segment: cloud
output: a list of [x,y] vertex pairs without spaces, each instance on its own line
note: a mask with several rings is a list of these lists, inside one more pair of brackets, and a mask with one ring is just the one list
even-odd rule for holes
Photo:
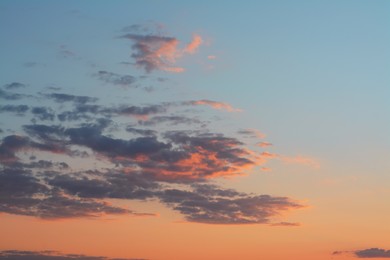
[[[162,133],[152,130],[127,127],[127,132],[142,135],[128,139],[113,138],[102,133],[111,125],[111,120],[103,119],[91,124],[83,124],[78,127],[66,127],[59,125],[46,125],[42,124],[24,125],[23,129],[28,136],[11,135],[4,138],[0,146],[0,153],[3,157],[2,162],[6,167],[0,176],[0,182],[8,188],[0,187],[2,191],[1,212],[38,217],[45,219],[84,217],[98,217],[106,214],[153,215],[152,213],[138,213],[106,203],[105,199],[144,200],[156,200],[181,213],[187,221],[214,224],[270,224],[281,212],[301,208],[300,204],[288,198],[249,194],[206,184],[210,178],[240,175],[246,170],[262,163],[257,157],[247,150],[242,142],[235,138],[227,137],[221,134],[205,133],[194,131],[167,131]],[[72,172],[69,165],[45,160],[41,160],[25,163],[18,156],[18,152],[27,150],[34,151],[43,151],[73,155],[69,149],[73,146],[90,149],[100,161],[103,157],[108,162],[116,165],[115,170]],[[175,188],[170,188],[166,183],[175,183]]]
[[121,75],[114,73],[106,71],[99,71],[96,75],[99,79],[107,83],[109,83],[115,85],[127,87],[133,86],[136,81],[136,78],[130,75]]
[[[20,135],[11,135],[4,137],[0,144],[0,162],[3,166],[0,178],[1,183],[9,188],[2,188],[3,194],[0,203],[0,212],[30,216],[46,219],[53,219],[83,217],[99,217],[108,214],[125,214],[131,216],[154,216],[154,213],[138,213],[125,208],[107,203],[107,199],[158,201],[181,213],[187,221],[214,224],[245,224],[249,223],[272,224],[281,212],[301,208],[300,204],[286,197],[279,197],[241,193],[237,191],[207,184],[214,178],[236,176],[241,175],[256,166],[262,166],[269,156],[249,150],[241,140],[209,131],[200,120],[188,116],[178,115],[173,112],[167,116],[168,109],[184,106],[195,106],[204,105],[228,111],[238,111],[229,104],[208,100],[166,102],[144,106],[126,105],[105,106],[89,103],[98,101],[96,98],[59,93],[42,94],[60,105],[55,109],[49,106],[27,107],[35,118],[44,121],[51,121],[49,125],[44,123],[24,124]],[[107,169],[88,169],[82,172],[72,170],[72,160],[82,155],[87,150],[89,155],[88,160],[95,160],[107,165]],[[169,130],[169,126],[198,124],[202,124],[202,131],[188,130]],[[115,117],[120,116],[134,116],[138,121],[124,127]],[[6,112],[20,112],[27,111],[25,106],[4,105],[0,108]],[[51,160],[42,158],[26,161],[26,151],[35,158],[42,152],[49,153]],[[256,135],[257,131],[247,130],[244,135]],[[135,128],[136,124],[149,127],[149,129]],[[67,155],[66,163],[55,159],[60,159]],[[116,131],[122,130],[121,134],[116,137]],[[164,123],[164,130],[158,125]]]
[[354,251],[354,254],[359,258],[390,258],[390,250],[387,250],[379,248],[371,248],[367,249]]
[[68,46],[64,45],[61,45],[60,44],[59,49],[58,53],[61,58],[75,58],[79,59],[81,58],[77,56],[75,52],[69,49]]
[[37,217],[45,219],[73,218],[76,217],[97,217],[106,214],[131,214],[131,211],[118,207],[112,206],[105,202],[88,199],[83,199],[79,197],[71,197],[63,193],[58,189],[44,185],[39,178],[34,177],[30,171],[18,169],[9,169],[7,168],[0,171],[0,212]]
[[108,172],[90,172],[87,174],[83,174],[78,172],[73,174],[58,174],[45,178],[48,184],[54,187],[61,188],[69,194],[82,198],[101,198],[128,199],[134,199],[143,200],[155,197],[155,191],[160,188],[159,184],[146,176],[135,172],[126,173],[112,170]]
[[135,43],[132,46],[133,52],[131,56],[135,59],[135,63],[138,67],[143,68],[146,72],[150,73],[154,70],[160,70],[172,72],[183,72],[185,68],[178,67],[174,67],[173,65],[179,57],[179,54],[177,50],[177,46],[179,42],[176,38],[163,36],[151,35],[125,34],[119,37],[129,39]]
[[334,255],[351,254],[358,258],[390,258],[390,250],[388,250],[380,248],[370,248],[366,249],[351,251],[335,251],[331,254]]
[[40,120],[48,120],[53,121],[55,117],[54,110],[53,112],[50,108],[44,107],[33,107],[31,111],[33,115],[37,117]]
[[129,126],[129,127],[126,128],[126,131],[130,133],[137,134],[145,136],[155,136],[157,133],[157,131],[148,129],[140,129]]
[[294,227],[302,225],[299,223],[283,222],[280,222],[278,223],[272,223],[271,226],[289,226]]
[[196,52],[199,47],[203,42],[202,37],[194,33],[192,41],[185,47],[184,52],[186,52],[192,54]]
[[14,82],[4,85],[4,88],[7,89],[14,89],[21,88],[25,88],[26,86],[25,84],[17,82]]
[[[160,34],[155,34],[151,33],[147,34],[140,34],[139,29],[137,33],[129,33],[121,36],[118,38],[130,39],[133,43],[132,47],[133,51],[131,57],[135,59],[135,65],[143,69],[149,73],[155,70],[159,70],[178,73],[184,71],[184,68],[175,66],[175,64],[179,58],[186,54],[194,54],[196,51],[203,42],[201,36],[194,34],[191,42],[186,45],[183,49],[179,48],[180,41],[174,37],[163,36]],[[141,28],[138,25],[137,28]],[[130,29],[135,29],[135,27]]]
[[5,137],[4,137],[0,145],[0,163],[5,164],[9,164],[18,161],[19,159],[16,154],[20,151],[24,150],[24,151],[28,150],[32,151],[34,150],[51,152],[55,154],[62,153],[69,153],[69,151],[65,148],[63,144],[58,143],[51,141],[48,139],[43,143],[36,142],[25,136],[15,135],[10,135]]
[[76,254],[62,254],[56,251],[32,251],[10,250],[0,251],[0,260],[4,259],[9,260],[145,260],[147,259],[133,258],[111,258],[100,256],[91,256]]
[[97,98],[90,97],[86,96],[78,96],[61,93],[53,93],[49,94],[45,94],[44,96],[54,100],[59,103],[69,102],[73,102],[83,104],[90,102],[94,102],[97,101]]
[[[290,226],[298,224],[280,220],[282,213],[303,207],[300,203],[288,197],[247,193],[211,184],[215,179],[239,176],[247,174],[256,167],[260,170],[268,169],[263,165],[267,160],[278,157],[274,154],[248,149],[246,137],[263,137],[262,133],[254,129],[241,129],[238,136],[232,137],[213,127],[209,118],[203,119],[201,114],[190,114],[203,111],[197,106],[205,106],[229,112],[242,111],[227,103],[205,99],[185,101],[179,100],[147,104],[131,103],[108,105],[106,100],[88,96],[81,96],[65,93],[56,93],[59,89],[52,89],[48,92],[38,94],[40,104],[34,106],[6,104],[0,105],[0,112],[4,112],[27,115],[18,118],[21,122],[8,131],[16,133],[3,137],[0,143],[0,212],[52,220],[66,218],[78,218],[103,217],[108,214],[132,216],[155,216],[155,213],[135,212],[123,206],[132,200],[158,202],[180,213],[186,221],[211,224],[260,224]],[[156,70],[171,71],[184,71],[182,67],[177,66],[177,61],[187,55],[194,54],[204,42],[196,33],[188,44],[182,44],[177,38],[165,36],[160,27],[153,34],[147,27],[133,26],[125,29],[127,34],[120,37],[131,41],[135,64],[147,72]],[[138,80],[148,80],[157,83],[166,79],[147,76],[136,77],[100,70],[94,76],[99,80],[113,85],[135,87]],[[9,92],[5,88],[0,88],[0,98],[11,101],[31,96]],[[64,46],[60,48],[64,56],[76,56]]]
[[8,92],[0,89],[0,99],[9,100],[17,100],[21,99],[25,97],[25,95],[14,93]]
[[116,113],[120,115],[129,115],[134,116],[140,119],[147,120],[148,116],[154,114],[163,113],[167,111],[167,106],[165,105],[149,105],[151,106],[146,106],[142,107],[138,106],[122,106],[116,109],[111,109],[106,110],[107,112]]
[[256,129],[242,129],[244,130],[239,130],[238,133],[245,136],[253,138],[259,138],[261,139],[266,137],[266,135],[258,130]]
[[291,209],[301,208],[301,205],[285,197],[274,197],[267,195],[254,195],[237,192],[233,190],[224,190],[212,185],[199,185],[193,187],[192,191],[173,189],[165,190],[161,195],[161,200],[174,208],[183,214],[188,221],[201,223],[214,224],[262,224],[269,223],[273,217],[283,211],[287,211]]
[[140,122],[141,125],[150,126],[152,126],[163,123],[169,123],[170,125],[187,124],[187,125],[194,124],[199,124],[203,123],[199,120],[194,118],[190,118],[183,116],[155,116],[151,118]]
[[26,105],[3,105],[5,106],[0,106],[0,113],[3,112],[8,112],[15,113],[19,115],[22,115],[29,110],[29,107]]
[[204,100],[200,100],[188,101],[182,102],[183,105],[206,105],[219,110],[224,110],[230,112],[240,112],[243,110],[232,107],[230,104],[216,101],[208,100],[202,99]]
[[266,142],[261,142],[256,145],[260,147],[265,147],[272,146],[272,143]]

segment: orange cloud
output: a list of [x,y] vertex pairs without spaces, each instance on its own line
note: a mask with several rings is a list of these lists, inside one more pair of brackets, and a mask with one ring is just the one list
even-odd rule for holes
[[240,112],[243,110],[232,107],[230,104],[221,102],[214,101],[208,100],[198,100],[196,101],[191,101],[190,103],[194,105],[206,105],[211,106],[211,107],[216,109],[223,110],[230,112]]
[[273,153],[268,152],[264,152],[260,154],[262,155],[261,156],[268,158],[274,158],[278,157],[278,155]]
[[184,52],[186,52],[192,54],[196,52],[196,51],[203,42],[202,38],[199,35],[195,34],[193,36],[193,40],[185,47]]
[[260,147],[265,147],[272,146],[272,143],[266,142],[261,142],[256,145]]
[[207,59],[213,60],[217,58],[218,57],[214,55],[210,55],[206,57],[209,58]]

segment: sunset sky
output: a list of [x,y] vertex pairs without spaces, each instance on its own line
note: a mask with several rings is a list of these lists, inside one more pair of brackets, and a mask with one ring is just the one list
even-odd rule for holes
[[0,260],[113,260],[124,259],[187,260],[265,260],[390,259],[390,0],[320,0],[202,1],[2,0],[0,8]]

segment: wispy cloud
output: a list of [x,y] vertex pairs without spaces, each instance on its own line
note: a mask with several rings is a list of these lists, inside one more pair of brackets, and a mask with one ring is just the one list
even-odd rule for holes
[[211,107],[215,109],[228,111],[229,112],[242,112],[242,110],[234,107],[227,103],[210,100],[202,99],[204,100],[198,100],[183,102],[184,105],[206,105]]

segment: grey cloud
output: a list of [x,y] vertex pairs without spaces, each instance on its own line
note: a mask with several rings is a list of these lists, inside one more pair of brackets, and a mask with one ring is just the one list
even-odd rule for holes
[[26,105],[3,105],[5,106],[0,106],[0,112],[10,112],[15,113],[19,115],[21,115],[28,111],[29,109],[30,108]]
[[130,133],[137,134],[145,136],[155,136],[157,133],[157,131],[148,129],[140,129],[132,127],[130,127],[130,126],[126,128],[126,131]]
[[390,258],[390,250],[387,250],[379,248],[371,248],[367,249],[354,251],[354,254],[359,258]]
[[59,103],[69,102],[73,102],[83,104],[90,102],[94,102],[97,101],[97,98],[95,98],[87,96],[78,96],[61,93],[52,93],[43,95],[54,100]]
[[200,120],[183,116],[156,116],[147,120],[139,121],[139,124],[147,126],[153,126],[162,123],[168,123],[172,125],[183,124],[188,124],[186,125],[193,124],[200,124],[202,123]]
[[105,136],[101,134],[101,130],[96,127],[82,127],[80,128],[71,128],[66,130],[65,134],[70,137],[73,144],[82,145],[88,147],[92,149],[96,152],[102,153],[108,157],[114,157],[118,156],[133,157],[139,155],[149,155],[157,152],[162,149],[169,148],[169,145],[158,141],[155,137],[141,137],[133,139],[128,140],[116,139]]
[[37,117],[40,120],[48,120],[53,121],[55,117],[55,114],[53,110],[52,112],[52,109],[45,107],[33,107],[31,111],[33,115]]
[[[268,223],[281,212],[302,207],[303,206],[285,197],[274,197],[267,195],[254,195],[241,193],[231,190],[225,190],[211,186],[204,185],[196,187],[193,191],[180,190],[178,189],[167,189],[160,194],[160,199],[169,206],[183,214],[188,221],[211,224],[264,224]],[[206,190],[206,194],[201,192]]]
[[3,163],[7,163],[15,161],[18,159],[15,154],[16,152],[24,147],[27,147],[29,144],[29,139],[25,137],[14,135],[9,135],[11,136],[4,137],[0,145],[0,162]]
[[153,22],[149,22],[151,23],[139,24],[135,24],[123,27],[122,30],[122,32],[142,33],[156,33],[160,32],[163,28],[163,25]]
[[136,78],[130,75],[122,75],[106,71],[100,71],[97,73],[97,77],[101,80],[107,83],[110,83],[114,85],[125,86],[134,86],[132,85],[136,82]]
[[6,166],[11,167],[14,169],[50,169],[55,168],[64,169],[68,169],[69,167],[69,165],[67,163],[63,162],[54,162],[46,160],[39,160],[37,161],[33,161],[28,163],[18,162],[14,162]]
[[11,135],[4,137],[0,145],[0,163],[9,164],[19,160],[19,159],[16,155],[17,152],[23,149],[27,149],[45,151],[59,153],[64,153],[68,152],[65,147],[61,144],[53,142],[47,141],[43,143],[39,143],[32,140],[28,137],[16,135]]
[[[81,177],[82,174],[78,173],[70,175],[65,175],[61,174],[50,177],[47,178],[48,184],[63,189],[68,193],[83,198],[105,198],[128,199],[139,199],[143,200],[154,197],[155,192],[160,186],[159,184],[151,179],[149,179],[144,175],[135,173],[127,174],[116,171],[111,171],[106,173],[96,172],[90,173]],[[101,178],[103,175],[104,179]]]
[[14,93],[8,92],[0,89],[0,98],[7,100],[16,100],[23,99],[21,98],[25,97],[25,95]]
[[58,252],[54,251],[32,251],[10,250],[0,251],[0,260],[4,259],[5,260],[145,260],[147,259],[133,258],[111,258],[100,256],[91,256],[75,254],[62,254]]
[[100,106],[99,105],[81,104],[77,104],[72,111],[64,111],[58,114],[57,117],[60,121],[77,121],[82,120],[89,121],[93,120],[94,116],[98,115],[99,114],[106,114],[110,112],[111,111],[105,110]]
[[33,137],[37,137],[41,139],[42,140],[49,141],[53,141],[57,140],[62,137],[63,137],[65,129],[62,127],[57,125],[47,126],[49,125],[35,124],[33,125],[25,125],[23,126],[23,130]]
[[18,169],[5,169],[0,171],[0,211],[5,213],[32,216],[48,219],[84,217],[96,217],[102,214],[130,214],[131,211],[121,208],[112,206],[102,201],[65,196],[56,188],[50,188],[45,185],[37,178],[32,175],[31,171],[27,171]]
[[147,116],[153,114],[162,113],[166,112],[167,108],[167,106],[163,105],[152,105],[150,106],[146,106],[142,107],[138,106],[123,106],[118,109],[117,109],[112,112],[116,112],[119,114],[126,115],[143,116]]
[[17,82],[14,82],[4,85],[4,88],[9,89],[13,89],[22,88],[26,87],[26,85],[22,83]]

